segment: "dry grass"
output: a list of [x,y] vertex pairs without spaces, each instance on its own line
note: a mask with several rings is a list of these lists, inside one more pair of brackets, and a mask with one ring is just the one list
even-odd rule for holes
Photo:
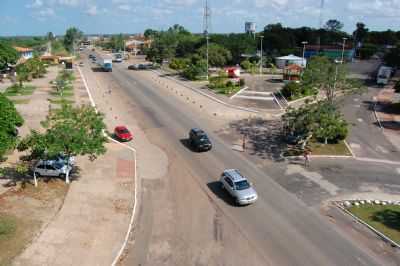
[[19,255],[41,230],[42,226],[51,221],[62,205],[66,194],[68,190],[68,186],[61,180],[57,179],[53,179],[48,182],[39,182],[39,186],[36,188],[31,184],[27,184],[24,189],[13,188],[7,192],[0,195],[0,204],[1,208],[0,215],[0,265],[10,265],[15,257]]

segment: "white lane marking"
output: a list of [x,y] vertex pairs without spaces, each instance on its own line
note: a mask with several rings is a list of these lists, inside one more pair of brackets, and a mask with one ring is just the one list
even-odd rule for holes
[[361,123],[365,121],[361,118],[358,118],[357,121]]
[[243,88],[236,93],[232,96],[231,95],[230,99],[236,98],[235,97],[243,92],[249,88],[247,86]]
[[243,92],[243,94],[248,94],[263,95],[272,95],[273,92],[267,92],[253,91],[245,90],[247,91]]
[[[124,251],[129,240],[130,235],[133,227],[137,206],[137,188],[138,190],[137,181],[137,153],[136,149],[125,144],[119,142],[108,136],[103,132],[107,137],[109,139],[112,141],[117,143],[132,151],[134,156],[134,202],[133,209],[131,215],[130,221],[126,235],[123,243],[117,255],[114,259],[111,265],[111,266],[115,266],[118,262],[121,256]],[[90,102],[91,100],[91,104],[95,109],[97,113],[98,111],[96,105],[90,92],[90,90],[88,86],[84,76],[80,68],[78,66],[78,69],[83,81],[84,81],[84,85],[89,96]]]

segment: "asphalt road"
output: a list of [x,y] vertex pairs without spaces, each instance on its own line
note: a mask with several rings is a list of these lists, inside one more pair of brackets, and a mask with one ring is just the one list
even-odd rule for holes
[[[382,263],[368,254],[335,228],[329,222],[313,209],[309,208],[294,196],[279,185],[265,172],[260,169],[253,163],[240,154],[232,151],[230,146],[226,144],[216,135],[211,133],[209,121],[173,97],[166,97],[160,89],[142,81],[133,71],[128,71],[121,65],[114,65],[114,71],[107,74],[109,79],[127,94],[144,115],[142,123],[144,127],[158,129],[157,137],[162,137],[162,142],[173,148],[176,156],[180,157],[183,164],[189,167],[195,182],[221,212],[223,216],[230,220],[236,227],[238,234],[242,234],[250,242],[254,252],[263,260],[263,265],[382,265]],[[232,205],[216,182],[224,168],[237,168],[253,182],[259,195],[259,200],[255,205],[239,208]],[[193,152],[183,145],[181,141],[191,127],[200,127],[209,132],[214,145],[212,152],[199,154]],[[140,216],[139,220],[145,223],[140,226],[145,229],[137,232],[136,239],[148,239],[134,245],[131,252],[135,253],[135,249],[146,251],[145,245],[149,245],[150,238],[139,234],[151,234],[151,219],[142,219],[152,211],[154,193],[151,197],[145,195],[152,192],[147,190],[143,192]],[[186,202],[174,201],[177,206]]]

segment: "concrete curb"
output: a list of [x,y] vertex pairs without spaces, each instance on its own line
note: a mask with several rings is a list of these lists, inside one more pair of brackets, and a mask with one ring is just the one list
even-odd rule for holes
[[389,242],[392,246],[399,248],[400,248],[400,245],[398,244],[387,236],[374,228],[356,216],[350,212],[343,206],[342,206],[341,202],[333,202],[334,205],[350,216],[359,223],[365,226],[373,232],[380,237],[385,241]]
[[[338,158],[343,159],[350,158],[354,158],[353,156],[341,155],[313,155],[309,156],[311,159],[326,158]],[[286,159],[302,159],[305,157],[303,156],[282,156]]]
[[[133,228],[134,222],[137,206],[137,195],[138,191],[137,180],[138,180],[137,175],[137,153],[136,149],[125,144],[119,142],[110,137],[104,132],[103,132],[107,137],[110,140],[128,149],[133,152],[134,160],[134,198],[133,209],[132,209],[130,221],[128,227],[127,233],[126,233],[124,241],[121,246],[111,265],[111,266],[115,266],[119,261],[125,249],[130,237]],[[83,81],[91,103],[91,106],[98,112],[96,105],[91,94],[85,78],[79,66],[78,68],[79,72]]]
[[[169,77],[163,77],[165,78],[179,84],[180,85],[193,91],[216,102],[225,106],[231,108],[238,110],[244,111],[252,113],[260,113],[259,111],[248,108],[237,106],[229,104],[203,92],[200,90],[187,85],[173,78]],[[150,71],[158,75],[163,75],[160,72],[153,70]]]

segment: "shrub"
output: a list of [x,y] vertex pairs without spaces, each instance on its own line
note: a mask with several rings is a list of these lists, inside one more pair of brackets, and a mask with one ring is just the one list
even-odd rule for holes
[[396,93],[399,93],[400,91],[400,80],[398,80],[395,84],[394,88]]
[[295,82],[291,82],[287,84],[282,88],[281,93],[287,98],[291,100],[296,98],[301,95],[302,95],[302,89],[300,84]]
[[183,58],[173,58],[170,63],[169,66],[171,68],[177,70],[182,70],[186,68],[189,65],[190,61],[189,59]]
[[241,65],[241,66],[244,70],[248,70],[252,68],[253,64],[247,59],[243,61],[242,61],[240,65]]

